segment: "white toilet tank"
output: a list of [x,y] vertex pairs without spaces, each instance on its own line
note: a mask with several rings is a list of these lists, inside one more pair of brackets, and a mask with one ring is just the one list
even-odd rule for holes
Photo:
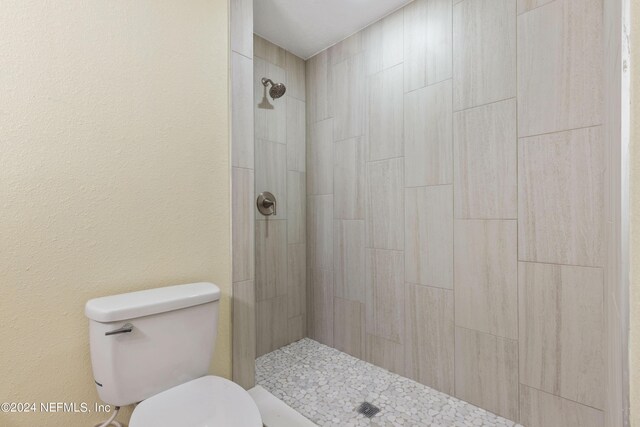
[[90,349],[94,378],[99,396],[104,402],[116,406],[123,406],[139,402],[163,391],[207,374],[213,353],[217,331],[219,288],[211,283],[195,283],[148,290],[93,299],[86,303],[85,314],[90,320]]

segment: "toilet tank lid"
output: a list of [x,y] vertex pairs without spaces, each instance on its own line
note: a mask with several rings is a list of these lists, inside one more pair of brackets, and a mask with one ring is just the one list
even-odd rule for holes
[[121,321],[189,307],[219,300],[220,296],[220,290],[215,284],[207,282],[171,286],[134,292],[97,298],[88,301],[85,306],[85,315],[92,320],[103,323]]

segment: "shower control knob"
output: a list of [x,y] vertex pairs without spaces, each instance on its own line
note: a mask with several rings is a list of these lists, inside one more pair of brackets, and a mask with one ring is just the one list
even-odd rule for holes
[[257,207],[260,213],[265,216],[277,215],[277,207],[276,209],[277,204],[275,196],[269,192],[263,192],[258,195],[257,201]]

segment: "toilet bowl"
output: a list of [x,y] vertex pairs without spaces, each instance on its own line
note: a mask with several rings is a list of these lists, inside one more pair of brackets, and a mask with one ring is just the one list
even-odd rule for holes
[[248,393],[238,385],[224,378],[208,375],[216,337],[220,289],[212,283],[193,283],[98,298],[88,301],[85,307],[85,313],[89,319],[91,360],[96,387],[101,400],[113,406],[125,406],[138,403],[130,421],[130,427],[261,427],[262,423],[258,408]]

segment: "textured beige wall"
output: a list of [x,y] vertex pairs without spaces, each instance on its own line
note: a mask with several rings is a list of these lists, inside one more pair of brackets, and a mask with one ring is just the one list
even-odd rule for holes
[[631,14],[631,57],[632,65],[631,78],[632,82],[631,137],[631,158],[630,162],[631,172],[631,263],[631,301],[630,305],[631,327],[630,357],[631,393],[630,399],[631,405],[631,426],[640,427],[640,2],[632,0],[631,5],[632,9]]
[[[219,284],[223,291],[218,340],[212,371],[230,377],[231,370],[230,315],[230,236],[228,96],[228,6],[226,0],[193,0],[186,2],[160,0],[57,1],[35,0],[4,0],[0,18],[0,401],[37,402],[97,402],[89,358],[87,319],[83,315],[84,302],[92,297],[205,279]],[[107,417],[96,414],[0,414],[1,426],[86,426]]]

